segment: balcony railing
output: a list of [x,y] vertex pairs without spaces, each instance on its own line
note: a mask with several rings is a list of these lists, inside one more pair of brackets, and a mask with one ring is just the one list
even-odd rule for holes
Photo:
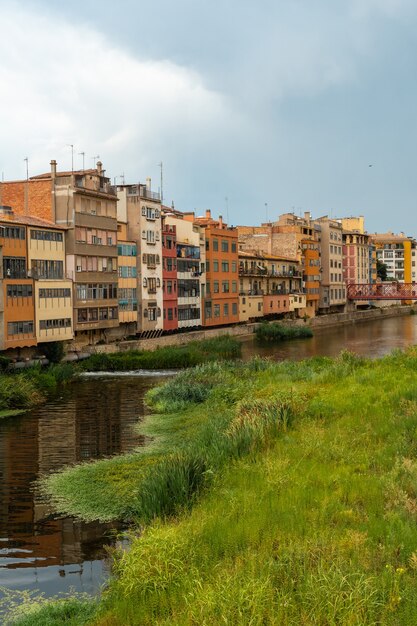
[[265,268],[264,269],[258,268],[239,268],[239,275],[245,276],[246,275],[252,275],[268,277],[282,277],[297,278],[301,278],[301,271],[293,271],[273,270]]
[[145,187],[141,186],[140,191],[140,196],[147,199],[158,201],[160,201],[161,197],[159,192],[156,192],[149,190]]

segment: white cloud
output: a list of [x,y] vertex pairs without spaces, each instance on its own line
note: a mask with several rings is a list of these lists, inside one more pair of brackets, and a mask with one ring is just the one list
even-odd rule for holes
[[[123,50],[112,47],[105,38],[88,28],[21,11],[13,7],[2,11],[2,36],[0,40],[0,82],[1,86],[0,111],[0,169],[5,171],[6,178],[19,177],[24,173],[23,157],[29,156],[31,173],[47,170],[50,158],[56,158],[62,168],[70,165],[70,150],[66,144],[75,144],[76,167],[82,166],[79,152],[86,151],[86,167],[93,165],[91,157],[99,153],[106,166],[123,162],[126,169],[135,170],[149,159],[161,158],[164,144],[168,146],[184,135],[192,140],[197,137],[201,144],[213,142],[213,132],[233,132],[237,118],[224,97],[206,87],[198,74],[168,61],[155,61],[135,58]],[[135,171],[136,176],[146,174]]]

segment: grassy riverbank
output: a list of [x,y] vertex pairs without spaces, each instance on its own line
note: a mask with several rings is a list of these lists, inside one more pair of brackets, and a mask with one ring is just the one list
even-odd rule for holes
[[40,366],[33,367],[23,371],[0,374],[0,418],[17,415],[45,401],[47,397],[56,392],[58,388],[73,377],[73,367],[70,365],[52,365],[47,368],[43,368]]
[[129,371],[141,369],[171,369],[188,368],[205,362],[236,358],[240,356],[241,344],[237,339],[229,335],[225,335],[206,340],[195,341],[181,345],[161,347],[153,351],[130,351],[106,354],[102,353],[96,354],[82,362],[79,366],[81,370],[90,371]]
[[[299,363],[274,363],[258,360],[248,363],[209,364],[184,373],[149,394],[149,401],[159,412],[146,423],[146,433],[155,436],[154,443],[144,452],[72,468],[50,478],[45,484],[62,510],[89,518],[133,520],[130,550],[115,555],[114,576],[97,609],[89,604],[73,604],[74,621],[64,620],[65,606],[49,605],[18,623],[27,626],[89,623],[97,626],[213,624],[296,625],[408,625],[417,623],[417,461],[417,349],[411,349],[405,354],[397,353],[375,362],[344,354],[335,360],[319,358]],[[42,617],[53,610],[55,615],[42,622]]]
[[303,338],[309,338],[313,336],[313,332],[311,328],[307,326],[289,326],[278,323],[261,323],[256,330],[256,337],[259,341],[266,342],[278,342],[288,340]]

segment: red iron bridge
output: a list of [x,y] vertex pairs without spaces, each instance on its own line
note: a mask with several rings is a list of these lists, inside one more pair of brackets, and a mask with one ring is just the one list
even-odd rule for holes
[[394,281],[392,282],[365,284],[351,284],[347,285],[347,298],[350,300],[417,300],[417,283],[401,283]]

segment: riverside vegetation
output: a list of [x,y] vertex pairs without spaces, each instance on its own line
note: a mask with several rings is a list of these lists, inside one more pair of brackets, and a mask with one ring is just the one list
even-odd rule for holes
[[60,510],[88,519],[117,519],[131,521],[130,548],[114,552],[113,576],[99,603],[71,600],[28,604],[15,622],[21,626],[83,625],[107,626],[144,625],[338,625],[408,625],[417,623],[417,460],[417,348],[372,361],[343,352],[337,359],[316,358],[300,362],[275,363],[257,359],[247,363],[210,363],[179,374],[176,378],[149,392],[148,401],[156,413],[140,428],[154,440],[141,452],[69,468],[44,480],[43,487]]
[[302,338],[309,338],[313,336],[313,332],[311,328],[306,326],[288,326],[278,323],[268,323],[266,322],[259,325],[256,330],[256,337],[259,341],[266,342],[277,342],[287,340]]
[[195,341],[185,345],[164,347],[153,351],[129,351],[111,354],[96,354],[79,363],[65,364],[53,364],[45,368],[38,364],[25,370],[13,371],[8,370],[9,360],[0,356],[0,418],[17,415],[43,402],[83,371],[127,371],[141,369],[147,369],[151,370],[165,368],[176,369],[189,367],[207,361],[230,359],[240,356],[241,346],[239,341],[228,335],[202,341]]
[[39,365],[33,367],[23,371],[8,373],[3,371],[0,377],[0,418],[17,415],[45,401],[48,396],[52,395],[73,377],[74,371],[72,366],[68,364],[52,365],[47,368],[43,368]]

